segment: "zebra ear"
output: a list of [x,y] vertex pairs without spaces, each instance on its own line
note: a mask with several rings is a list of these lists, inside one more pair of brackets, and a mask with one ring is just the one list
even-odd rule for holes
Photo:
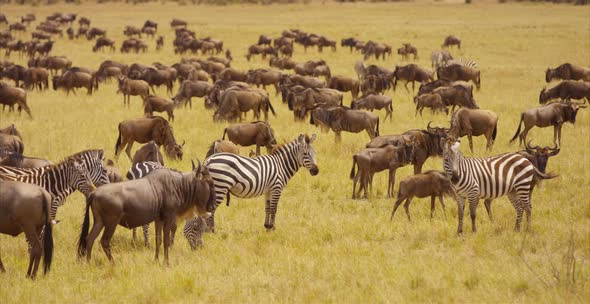
[[300,134],[298,137],[298,142],[303,144],[304,142],[305,144],[305,136],[304,134]]
[[315,133],[311,135],[309,142],[309,144],[313,143],[317,138],[317,136]]

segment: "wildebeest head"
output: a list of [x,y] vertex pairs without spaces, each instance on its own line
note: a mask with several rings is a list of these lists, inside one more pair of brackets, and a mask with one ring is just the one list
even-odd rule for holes
[[547,89],[545,88],[543,88],[540,93],[539,98],[539,103],[542,104],[546,103],[549,98],[548,99]]
[[53,88],[55,90],[59,89],[58,88],[58,86],[61,82],[62,78],[63,77],[59,75],[55,75],[52,80]]
[[575,124],[577,114],[580,108],[586,108],[587,106],[583,104],[586,102],[579,103],[571,102],[570,100],[566,100],[562,102],[562,104],[564,115],[564,120],[573,124]]
[[166,153],[170,158],[175,159],[182,160],[182,158],[183,154],[182,149],[185,143],[185,141],[184,140],[182,145],[178,145],[177,143],[173,141],[174,142],[169,142],[165,144],[165,149]]
[[530,141],[526,143],[525,148],[530,157],[531,158],[527,157],[540,172],[545,173],[549,157],[557,155],[561,148],[557,145],[553,148],[546,146],[542,148],[538,146],[530,147]]
[[[449,129],[440,127],[431,127],[432,120],[427,124],[427,132],[430,136],[428,144],[429,148],[433,150],[439,156],[443,154],[443,142],[448,136]],[[451,127],[452,129],[452,124]]]
[[316,139],[316,134],[312,134],[311,138],[309,135],[300,134],[297,140],[297,145],[299,149],[297,149],[297,160],[300,165],[308,170],[313,177],[319,173],[319,169],[317,165],[316,153],[312,145],[312,144]]
[[[208,189],[197,189],[202,191],[204,190],[208,190],[201,194],[200,199],[205,200],[200,202],[196,202],[197,211],[198,211],[200,215],[203,215],[207,217],[211,215],[214,211],[216,207],[216,203],[215,188],[213,180],[209,172],[207,167],[202,165],[200,161],[197,158],[198,166],[195,166],[195,162],[191,160],[194,178],[198,179],[200,183],[196,183],[198,187],[205,187],[205,184]],[[208,199],[203,199],[206,195]]]

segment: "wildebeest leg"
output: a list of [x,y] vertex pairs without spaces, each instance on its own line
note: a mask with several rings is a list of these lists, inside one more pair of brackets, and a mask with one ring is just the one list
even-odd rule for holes
[[159,252],[162,241],[162,234],[163,226],[163,221],[159,219],[156,219],[155,222],[155,237],[156,241],[155,254],[155,260],[158,261],[159,257]]
[[260,146],[262,145],[256,144],[256,156],[260,156]]
[[89,234],[86,239],[86,251],[87,261],[90,261],[91,257],[92,248],[95,240],[97,238],[101,231],[104,226],[104,225],[101,219],[96,216],[94,216],[94,223],[92,228]]
[[150,85],[150,87],[154,95],[156,95],[156,93],[153,85]]
[[113,259],[110,246],[110,241],[113,235],[118,224],[118,219],[116,219],[105,223],[105,230],[101,238],[101,245],[106,255],[110,262],[114,262]]
[[446,209],[443,198],[443,194],[442,193],[439,197],[440,202],[442,206],[443,212],[446,220]]
[[411,203],[413,197],[411,196],[409,197],[408,197],[404,205],[404,207],[406,214],[408,218],[408,221],[411,222],[411,219],[409,211],[409,206]]
[[127,142],[127,147],[125,151],[128,156],[128,157],[131,162],[132,158],[130,154],[132,147],[134,142],[132,140],[131,142]]
[[493,215],[492,217],[491,205],[492,199],[485,199],[484,202],[485,207],[489,218],[491,222],[494,222]]
[[142,228],[144,239],[144,241],[145,247],[149,248],[150,247],[149,236],[149,224],[145,225],[143,225]]
[[171,233],[170,246],[174,245],[176,230],[177,232],[177,224],[175,220],[172,224],[171,229]]
[[398,198],[394,205],[390,218],[390,220],[392,220],[396,211],[401,203],[407,198],[405,197],[399,193],[398,194]]
[[173,223],[175,220],[173,216],[169,216],[171,217],[165,219],[164,222],[163,228],[164,248],[164,257],[166,266],[169,266],[169,257],[168,253],[170,245],[170,237],[171,227]]
[[[341,141],[341,132],[339,131],[337,132],[335,132],[335,139],[336,143],[340,143]],[[368,130],[367,132],[369,132]]]
[[[520,134],[519,139],[519,145],[522,145],[524,141],[525,142],[526,142],[526,138],[530,129],[533,127],[525,124],[525,126],[523,132]],[[554,125],[554,143],[556,139],[556,130]]]
[[408,93],[409,93],[409,90],[407,86],[409,82],[409,80],[406,80],[405,84],[404,85],[404,86]]
[[563,125],[561,122],[559,125],[558,123],[557,130],[557,142],[558,146],[561,146],[561,133],[562,125]]
[[275,91],[275,97],[278,96],[278,95],[280,91],[278,84],[279,83],[274,83]]
[[472,137],[472,133],[470,132],[469,131],[468,136],[469,145],[471,153],[473,153],[473,148]]
[[27,277],[34,279],[37,273],[38,268],[40,261],[42,253],[42,249],[35,227],[32,225],[23,225],[23,230],[25,234],[27,242],[30,244],[30,253],[29,251],[30,259],[27,273]]
[[430,218],[432,221],[433,217],[435,208],[435,200],[436,196],[434,195],[432,195],[431,198],[431,214]]
[[476,226],[476,210],[479,200],[477,197],[471,197],[473,198],[469,198],[470,215],[472,223],[472,232],[476,232],[477,231]]
[[1,273],[5,272],[5,270],[1,257],[1,253],[0,255],[0,272],[3,272]]

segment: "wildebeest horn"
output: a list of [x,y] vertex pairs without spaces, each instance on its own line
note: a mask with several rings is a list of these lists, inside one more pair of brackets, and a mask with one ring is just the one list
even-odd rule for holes
[[560,150],[559,144],[555,143],[554,142],[555,148],[549,148],[550,151],[549,156],[554,156],[558,154]]
[[185,140],[183,140],[183,144],[182,142],[181,146],[182,148],[185,144]]
[[430,126],[432,122],[433,121],[429,121],[429,123],[427,125],[427,130],[430,131],[434,128],[432,128]]
[[539,146],[531,147],[530,144],[532,141],[532,139],[530,140],[529,141],[525,143],[525,148],[529,153],[533,153],[534,150],[536,150],[538,151]]
[[195,170],[195,165],[194,160],[191,159],[192,169],[193,170]]

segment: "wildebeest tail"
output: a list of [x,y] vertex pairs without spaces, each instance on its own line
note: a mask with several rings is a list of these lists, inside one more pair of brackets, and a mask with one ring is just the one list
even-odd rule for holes
[[86,200],[86,208],[83,222],[82,224],[80,236],[78,242],[78,258],[82,257],[86,255],[86,248],[87,238],[89,227],[89,212],[90,206],[94,195],[95,194],[91,193]]
[[494,127],[492,135],[492,139],[495,141],[497,133],[497,122],[496,125]]
[[352,167],[350,174],[350,179],[354,179],[355,173],[356,160],[356,156],[353,156],[353,160]]
[[43,197],[42,204],[42,209],[45,216],[45,224],[43,238],[43,255],[44,273],[47,273],[50,269],[52,260],[53,252],[53,243],[52,226],[50,214],[48,209],[48,205],[51,204],[51,200],[48,196],[43,193],[42,196]]
[[115,155],[117,155],[118,151],[119,146],[120,148],[121,142],[121,124],[119,124],[118,128],[119,132],[115,147]]
[[516,138],[517,138],[520,133],[522,124],[523,123],[524,113],[522,113],[521,116],[521,118],[519,122],[518,128],[514,136],[510,141],[511,144]]
[[379,136],[379,119],[377,119],[377,122],[375,131],[375,135],[378,136]]
[[223,133],[222,140],[225,140],[225,136],[227,131],[227,128],[225,128]]
[[273,115],[276,116],[276,113],[273,107],[271,102],[270,102],[269,98],[266,98],[266,102],[268,105],[268,106],[270,109]]

